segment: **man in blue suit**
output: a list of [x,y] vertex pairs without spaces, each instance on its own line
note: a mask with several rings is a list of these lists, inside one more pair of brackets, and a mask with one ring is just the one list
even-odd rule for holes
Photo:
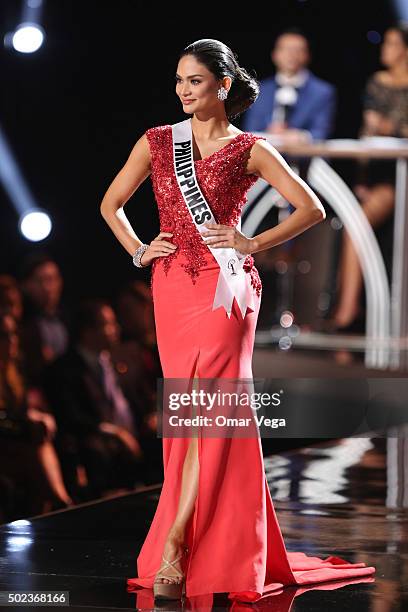
[[298,143],[326,139],[332,134],[336,104],[336,91],[334,86],[316,77],[307,67],[310,61],[310,50],[307,38],[297,29],[291,29],[279,34],[271,54],[272,61],[276,68],[276,74],[260,81],[260,93],[255,103],[251,105],[244,115],[242,128],[246,131],[262,131],[277,135],[283,142]]

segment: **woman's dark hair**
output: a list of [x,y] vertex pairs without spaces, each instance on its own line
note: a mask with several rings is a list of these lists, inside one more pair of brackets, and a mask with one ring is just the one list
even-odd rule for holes
[[387,30],[392,30],[397,31],[400,35],[401,38],[404,45],[404,46],[408,47],[408,22],[402,21],[401,21],[394,24],[387,28]]
[[254,71],[252,75],[245,69],[238,64],[237,55],[226,45],[220,41],[213,39],[200,39],[188,45],[180,54],[179,59],[186,55],[192,55],[210,71],[219,80],[227,76],[233,80],[225,104],[226,114],[229,120],[235,118],[247,109],[257,98],[259,94],[259,85]]

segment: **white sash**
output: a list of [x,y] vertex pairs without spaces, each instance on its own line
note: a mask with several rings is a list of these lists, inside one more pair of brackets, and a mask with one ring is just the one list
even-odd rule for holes
[[[195,225],[200,234],[209,230],[205,227],[205,223],[216,223],[212,211],[201,190],[196,178],[193,157],[193,151],[191,118],[172,125],[173,157],[175,174],[181,193]],[[212,310],[221,306],[225,307],[229,319],[231,315],[234,295],[244,319],[247,307],[255,311],[253,293],[250,284],[249,274],[244,271],[243,266],[246,255],[231,247],[215,248],[205,242],[206,236],[203,239],[219,264],[220,270]],[[237,227],[240,232],[241,226],[240,218]]]

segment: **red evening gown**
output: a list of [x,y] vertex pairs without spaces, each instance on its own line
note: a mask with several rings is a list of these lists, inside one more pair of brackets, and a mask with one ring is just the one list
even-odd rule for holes
[[[260,438],[211,438],[198,436],[199,486],[193,515],[186,536],[189,549],[186,571],[186,597],[192,597],[208,593],[228,593],[231,599],[254,601],[286,585],[304,585],[358,577],[374,573],[376,568],[360,563],[350,563],[334,555],[324,559],[286,550],[266,479]],[[230,319],[223,307],[211,310],[219,272],[218,264],[194,225],[179,189],[173,167],[171,125],[163,125],[146,130],[151,153],[152,165],[151,178],[160,218],[160,230],[174,233],[168,240],[177,245],[176,253],[153,260],[151,282],[159,354],[165,378],[192,378],[196,370],[200,378],[252,378],[252,359],[255,331],[261,299],[262,285],[252,257],[247,255],[243,269],[249,274],[254,297],[254,310],[248,308],[243,319],[235,298]],[[243,131],[220,150],[205,158],[195,161],[196,177],[218,223],[234,226],[238,223],[247,192],[259,177],[245,173],[252,146],[259,136]],[[161,566],[163,549],[167,533],[176,515],[181,486],[182,467],[190,438],[163,438],[164,481],[155,514],[137,560],[137,578],[127,578],[128,588],[152,588],[155,575]]]

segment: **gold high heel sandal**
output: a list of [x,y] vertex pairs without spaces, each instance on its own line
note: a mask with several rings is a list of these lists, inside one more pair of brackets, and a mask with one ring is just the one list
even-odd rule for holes
[[[162,560],[164,561],[165,565],[157,572],[153,586],[153,590],[154,598],[159,600],[166,599],[181,599],[185,594],[185,575],[173,566],[173,565],[189,552],[187,546],[182,553],[177,558],[172,561],[168,561],[162,554]],[[164,573],[162,572],[170,567],[172,567],[174,571],[178,574],[178,576],[162,574]],[[166,583],[159,581],[160,578],[164,578],[168,580],[173,580],[182,579],[178,582]]]

